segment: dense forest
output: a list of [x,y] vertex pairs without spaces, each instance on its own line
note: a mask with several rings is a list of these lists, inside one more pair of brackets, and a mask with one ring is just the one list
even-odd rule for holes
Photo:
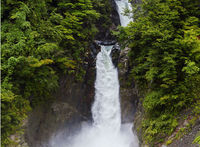
[[105,28],[110,25],[109,14],[110,9],[107,5],[108,1],[98,0],[93,1],[89,0],[22,0],[18,1],[12,0],[2,0],[2,29],[1,38],[2,46],[1,59],[2,63],[1,72],[2,79],[1,92],[1,107],[2,111],[1,116],[2,122],[1,126],[2,136],[2,146],[8,145],[10,141],[9,136],[17,131],[18,131],[29,111],[36,106],[47,101],[51,101],[51,93],[55,91],[58,87],[58,80],[61,74],[66,73],[74,75],[77,81],[82,81],[85,74],[84,63],[87,59],[89,50],[89,46],[98,30],[96,24],[100,21]]
[[[199,18],[200,14],[199,1],[195,0],[145,0],[140,3],[133,6],[134,22],[130,23],[128,27],[124,28],[121,28],[120,35],[118,32],[119,40],[123,46],[127,46],[132,49],[129,53],[129,60],[130,68],[129,81],[126,82],[136,81],[141,97],[143,96],[142,103],[145,113],[141,126],[144,141],[149,144],[155,144],[164,141],[164,138],[172,133],[178,125],[180,112],[184,110],[188,110],[192,111],[192,116],[195,116],[191,122],[197,120],[200,114],[200,37],[199,39],[200,31],[199,27],[200,23]],[[171,143],[171,139],[167,142]]]
[[[1,135],[1,145],[4,147],[11,143],[10,136],[16,132],[22,131],[20,128],[29,112],[37,106],[48,101],[54,101],[52,95],[57,89],[60,76],[64,73],[74,76],[77,82],[82,81],[86,73],[85,65],[90,51],[90,46],[100,29],[109,29],[112,23],[110,19],[111,7],[109,0],[6,0],[1,1],[1,16],[2,20],[1,31]],[[140,95],[140,103],[142,104],[144,113],[141,125],[137,129],[142,132],[142,139],[145,143],[153,146],[166,141],[165,139],[173,133],[179,124],[181,114],[184,119],[189,119],[188,127],[181,130],[177,133],[181,134],[188,130],[200,116],[200,22],[199,18],[200,14],[200,5],[198,0],[143,0],[139,2],[132,1],[133,5],[133,11],[128,13],[133,13],[133,21],[126,27],[118,27],[118,31],[113,31],[122,48],[128,47],[130,50],[128,54],[129,69],[127,85],[136,84]],[[200,143],[200,136],[194,142]],[[168,144],[172,143],[173,139],[167,141]],[[190,113],[184,115],[185,110]]]

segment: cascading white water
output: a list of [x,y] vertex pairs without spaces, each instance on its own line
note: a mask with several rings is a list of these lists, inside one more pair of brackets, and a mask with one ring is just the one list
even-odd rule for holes
[[132,129],[132,124],[121,124],[121,114],[120,109],[119,92],[119,88],[118,73],[117,68],[114,67],[110,54],[111,52],[112,46],[101,46],[101,52],[98,53],[96,63],[96,70],[97,72],[95,84],[95,99],[92,107],[92,111],[93,121],[92,125],[86,123],[82,128],[82,130],[76,135],[67,140],[67,144],[65,141],[61,146],[61,142],[59,143],[59,147],[138,147],[138,142],[137,137],[133,134]]
[[120,19],[121,26],[125,27],[126,26],[132,21],[131,16],[122,15],[124,14],[124,11],[125,9],[132,10],[132,9],[131,5],[128,0],[115,0],[116,4],[117,4],[117,8]]
[[66,139],[62,133],[58,134],[52,138],[51,143],[47,146],[54,147],[138,147],[138,140],[136,136],[132,131],[132,124],[121,124],[121,117],[119,97],[119,88],[118,73],[117,68],[114,67],[110,54],[112,46],[101,46],[101,52],[99,52],[97,56],[96,67],[97,73],[95,85],[95,99],[92,108],[93,122],[92,124],[84,123],[82,126],[82,130],[76,134],[69,136]]
[[[95,86],[95,100],[92,107],[92,112],[93,122],[92,124],[84,123],[81,130],[76,134],[69,136],[66,139],[63,135],[63,133],[58,134],[52,138],[50,142],[47,146],[54,147],[138,147],[139,145],[137,137],[132,131],[132,124],[121,124],[121,114],[119,96],[119,88],[118,73],[117,68],[115,68],[112,62],[110,55],[112,46],[101,46],[101,52],[99,52],[97,56],[96,67],[97,72]],[[120,17],[120,21],[122,26],[126,26],[132,20],[128,17],[122,14],[125,8],[131,9],[131,6],[128,0],[115,0],[118,7],[118,12]]]
[[120,130],[121,120],[120,106],[119,97],[119,89],[118,74],[117,70],[114,66],[111,59],[110,54],[112,46],[101,46],[101,51],[97,56],[96,66],[97,72],[96,80],[95,85],[95,99],[94,103],[92,107],[92,112],[94,124],[94,126],[104,131],[112,131],[113,134],[118,132]]

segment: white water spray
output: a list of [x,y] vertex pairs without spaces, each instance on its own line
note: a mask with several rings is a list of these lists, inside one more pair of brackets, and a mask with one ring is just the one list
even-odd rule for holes
[[106,132],[110,131],[114,134],[118,132],[120,130],[121,120],[120,106],[119,97],[119,89],[118,74],[117,70],[114,66],[111,59],[110,54],[112,46],[101,46],[101,51],[97,56],[96,66],[97,72],[96,80],[95,85],[95,99],[94,103],[92,107],[92,113],[94,122],[94,126],[101,130]]
[[115,0],[116,4],[117,4],[117,8],[120,19],[121,26],[125,27],[126,26],[132,21],[130,14],[124,15],[124,11],[125,9],[132,10],[131,4],[130,4],[128,0]]
[[[62,133],[55,136],[51,140],[48,146],[53,147],[138,147],[138,140],[136,135],[132,131],[132,124],[121,124],[121,114],[119,96],[119,90],[118,71],[114,66],[111,59],[110,54],[112,46],[101,46],[101,52],[97,56],[96,67],[97,73],[95,85],[95,99],[92,107],[92,111],[93,123],[91,124],[86,123],[82,125],[82,128],[78,134],[75,134],[66,138],[63,137]],[[120,21],[122,26],[126,26],[132,20],[128,17],[122,14],[125,8],[130,8],[130,3],[128,3],[128,0],[115,0],[118,7],[118,12],[120,16]]]

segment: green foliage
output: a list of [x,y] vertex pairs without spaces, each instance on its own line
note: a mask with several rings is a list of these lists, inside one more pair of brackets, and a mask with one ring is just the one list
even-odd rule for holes
[[97,22],[97,27],[101,29],[100,31],[105,30],[111,29],[110,28],[112,24],[110,17],[112,9],[113,9],[111,5],[111,1],[109,0],[93,0],[93,3],[95,10],[101,14],[100,17]]
[[187,0],[168,0],[164,1],[160,0],[144,0],[139,4],[134,4],[133,10],[134,16],[134,22],[132,22],[125,28],[121,27],[118,36],[122,46],[127,46],[132,49],[129,53],[129,60],[131,71],[129,77],[131,81],[135,80],[140,91],[144,96],[143,104],[146,116],[143,127],[144,139],[148,144],[153,144],[166,136],[162,134],[170,134],[178,124],[174,122],[176,114],[177,116],[181,110],[189,107],[200,99],[200,57],[200,42],[199,37],[200,33],[199,22],[199,11],[198,2],[194,0],[191,1]]
[[94,8],[94,3],[90,0],[53,0],[55,1],[47,0],[29,0],[23,1],[5,0],[1,2],[2,6],[2,30],[1,34],[2,48],[2,64],[1,68],[2,74],[2,117],[2,146],[9,144],[9,136],[13,133],[18,130],[21,125],[22,120],[25,119],[27,113],[30,109],[30,106],[34,107],[35,106],[51,99],[51,93],[57,89],[59,76],[64,73],[73,74],[77,80],[81,80],[85,73],[83,66],[84,61],[87,56],[84,52],[88,52],[89,44],[93,39],[98,30],[96,28],[95,24],[100,16],[100,15]]
[[198,101],[194,104],[193,108],[194,106],[193,111],[193,115],[197,116],[200,115],[200,101]]
[[10,143],[10,139],[6,137],[15,131],[17,129],[19,129],[19,125],[24,118],[25,120],[26,115],[25,111],[26,112],[30,110],[29,103],[28,101],[23,99],[21,96],[17,95],[16,95],[9,90],[4,87],[4,85],[2,85],[1,94],[1,119],[3,120],[1,123],[1,129],[2,137],[1,135],[3,145],[6,144]]
[[187,61],[186,59],[185,63],[186,65],[187,66],[183,67],[182,71],[189,75],[192,75],[199,72],[199,70],[200,70],[198,66],[195,65],[195,62]]
[[166,145],[168,145],[172,143],[172,140],[168,140],[166,143]]
[[163,113],[158,117],[152,117],[148,119],[148,118],[143,120],[142,127],[144,130],[143,134],[145,139],[146,143],[151,143],[149,144],[153,145],[153,143],[160,143],[158,142],[163,141],[162,138],[165,137],[174,131],[175,127],[179,124],[178,123],[176,119],[174,119],[173,115],[171,115],[167,113]]
[[196,143],[200,145],[200,136],[198,136],[194,139],[193,143]]

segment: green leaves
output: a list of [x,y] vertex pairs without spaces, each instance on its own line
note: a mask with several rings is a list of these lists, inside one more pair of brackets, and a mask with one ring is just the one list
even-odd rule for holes
[[70,58],[65,57],[64,58],[60,58],[56,61],[63,64],[61,65],[64,65],[64,68],[70,69],[68,68],[72,69],[75,69],[76,67],[76,62],[73,60],[68,59]]
[[[1,121],[2,119],[1,126],[1,130],[2,134],[1,138],[2,140],[1,144],[4,145],[6,145],[10,143],[10,141],[7,137],[18,129],[20,125],[19,124],[22,120],[26,118],[26,114],[24,112],[30,111],[29,103],[27,100],[23,100],[19,95],[15,95],[12,91],[9,90],[4,88],[4,85],[1,86],[3,87],[1,90]],[[5,82],[4,84],[6,84]]]
[[[143,127],[145,134],[144,139],[150,144],[154,144],[156,140],[164,138],[164,134],[170,133],[176,125],[173,125],[173,118],[183,109],[191,106],[191,104],[196,102],[200,97],[199,93],[200,89],[198,84],[200,72],[200,42],[199,38],[200,34],[199,22],[197,11],[199,12],[198,2],[186,0],[168,0],[164,1],[160,0],[143,0],[142,3],[135,4],[133,5],[134,21],[124,28],[120,27],[120,33],[117,34],[122,46],[127,46],[131,49],[129,53],[130,73],[129,77],[132,82],[134,78],[141,95],[144,95],[143,105],[145,112],[146,122],[146,126]],[[166,127],[168,130],[162,129],[162,125],[156,125],[164,123],[162,119],[164,114],[167,116],[165,120],[167,122]]]
[[185,62],[186,66],[184,67],[183,67],[182,71],[189,75],[190,76],[194,74],[198,74],[200,70],[200,68],[197,66],[196,66],[195,62],[189,61],[186,60]]
[[53,60],[49,59],[40,60],[40,61],[36,59],[34,61],[32,58],[32,62],[36,62],[29,65],[32,67],[41,67],[42,65],[46,65],[54,63],[53,62]]
[[198,136],[194,139],[193,143],[195,143],[200,144],[200,136]]
[[166,113],[164,113],[159,116],[154,118],[151,118],[149,121],[146,117],[147,120],[144,119],[142,125],[143,129],[144,128],[143,132],[144,130],[143,134],[145,138],[144,142],[150,144],[150,145],[154,145],[154,143],[159,143],[163,141],[163,139],[161,138],[165,137],[174,131],[174,130],[178,124],[177,120],[173,118],[173,115]]
[[41,58],[51,58],[57,51],[58,53],[59,48],[57,44],[53,43],[46,43],[42,45],[41,45],[37,48],[35,52],[36,56],[40,57]]
[[12,91],[4,89],[2,89],[1,92],[1,101],[4,102],[12,102],[15,97],[16,97],[12,92]]
[[85,70],[82,65],[89,54],[84,54],[89,48],[89,44],[94,37],[97,31],[95,23],[100,16],[93,7],[93,3],[89,0],[53,0],[41,0],[31,1],[33,0],[21,1],[6,0],[2,2],[2,52],[2,98],[2,146],[9,145],[9,136],[20,128],[21,122],[25,117],[31,105],[33,107],[52,99],[51,93],[55,91],[58,87],[58,80],[60,75],[65,74],[72,74],[77,80],[82,80],[85,74]]
[[149,111],[152,116],[155,111],[160,111],[159,106],[161,109],[160,105],[161,107],[160,102],[160,98],[163,94],[163,92],[161,91],[151,91],[153,92],[149,93],[148,94],[145,98],[143,104],[143,106],[148,113]]

